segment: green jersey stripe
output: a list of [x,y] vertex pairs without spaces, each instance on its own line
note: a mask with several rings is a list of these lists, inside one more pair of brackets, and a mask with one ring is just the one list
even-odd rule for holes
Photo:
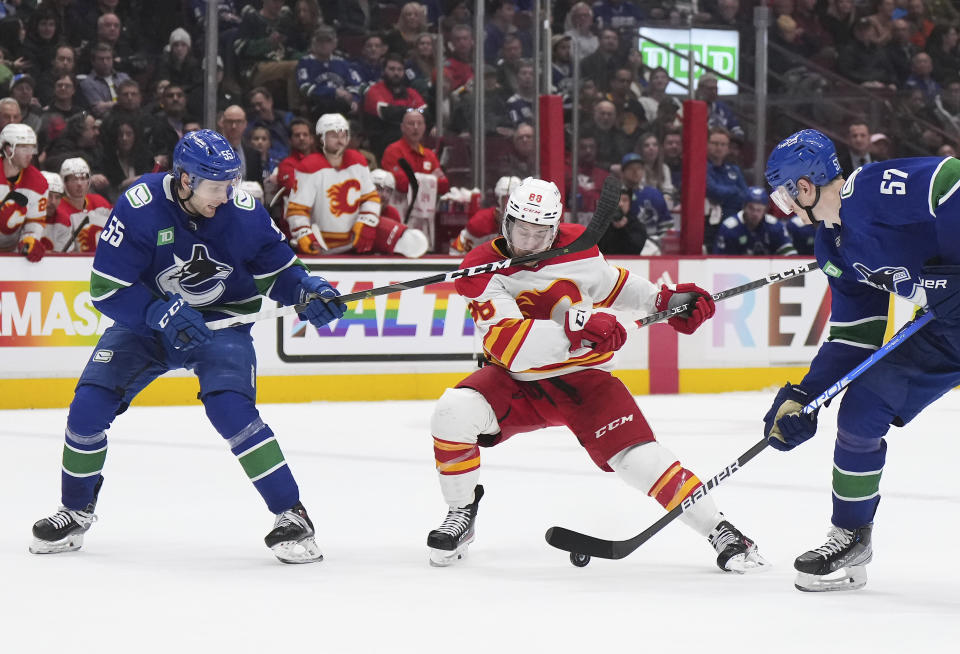
[[960,186],[960,160],[952,157],[947,157],[938,165],[931,178],[928,202],[930,213],[935,216],[935,210],[955,193]]
[[106,456],[106,446],[93,452],[82,452],[65,445],[63,451],[63,469],[67,474],[77,477],[85,477],[100,473],[102,471]]
[[288,262],[278,270],[268,273],[253,276],[256,287],[260,294],[268,297],[278,276],[287,269],[294,266],[298,266],[308,272],[310,271],[305,264],[296,256],[293,256]]
[[852,344],[858,343],[874,347],[878,347],[882,345],[887,323],[886,317],[846,325],[831,323],[828,341],[841,340]]
[[856,501],[860,501],[878,495],[879,487],[882,471],[848,474],[834,466],[833,475],[833,493],[839,497]]
[[121,289],[131,285],[100,274],[93,270],[90,280],[90,294],[92,299],[96,301],[105,299]]
[[281,449],[275,438],[271,438],[239,455],[238,459],[251,481],[260,478],[285,462]]

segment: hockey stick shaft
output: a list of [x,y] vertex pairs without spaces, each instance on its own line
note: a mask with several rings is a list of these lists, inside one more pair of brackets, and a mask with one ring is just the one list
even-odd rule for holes
[[[791,278],[798,277],[818,268],[818,264],[814,262],[809,262],[785,271],[771,274],[763,278],[752,281],[745,284],[712,294],[713,301],[719,301],[745,293],[767,285],[781,282]],[[692,304],[684,304],[652,314],[635,321],[635,324],[639,327],[666,320],[693,308]]]
[[90,221],[89,214],[83,218],[83,219],[78,226],[73,232],[70,238],[60,252],[66,253],[74,243],[78,236],[80,232]]
[[276,192],[273,197],[270,201],[268,207],[268,211],[273,209],[277,202],[290,193],[290,187],[284,187],[284,188]]
[[[456,280],[461,278],[490,273],[516,266],[540,261],[584,250],[594,247],[606,230],[618,203],[619,195],[619,181],[611,176],[605,181],[596,212],[583,234],[566,246],[545,251],[437,274],[412,280],[343,295],[330,299],[342,304],[419,287]],[[300,313],[306,308],[306,304],[298,304],[263,311],[247,315],[228,318],[207,322],[207,327],[213,330]]]
[[[552,527],[546,531],[546,539],[549,544],[561,550],[608,559],[620,559],[630,554],[689,509],[724,480],[731,476],[767,447],[769,441],[765,438],[756,443],[733,462],[695,491],[644,531],[630,539],[619,541],[601,539],[560,527]],[[933,318],[933,314],[928,312],[908,323],[884,345],[802,409],[803,414],[810,414],[839,393],[855,379],[901,344]]]
[[408,180],[412,193],[410,201],[405,213],[404,220],[404,224],[408,224],[410,215],[419,194],[419,181],[416,177],[415,171],[413,170],[411,165],[405,158],[401,157],[398,161],[398,165],[402,168]]

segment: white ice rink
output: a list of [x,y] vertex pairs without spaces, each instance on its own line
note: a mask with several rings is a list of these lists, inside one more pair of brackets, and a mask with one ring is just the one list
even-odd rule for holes
[[[460,567],[429,568],[424,539],[446,514],[435,476],[429,428],[430,402],[264,405],[260,411],[277,434],[316,527],[325,562],[302,566],[282,565],[262,544],[273,519],[200,408],[133,408],[114,422],[98,515],[81,552],[40,557],[29,554],[30,525],[57,508],[64,410],[0,412],[3,514],[0,549],[0,654],[183,652],[509,654],[525,652],[596,654],[707,652],[956,652],[960,626],[958,443],[960,394],[954,391],[906,428],[892,429],[868,585],[860,592],[808,594],[793,589],[793,558],[823,541],[828,527],[835,407],[824,410],[818,437],[788,455],[767,449],[716,490],[715,497],[729,519],[755,540],[774,567],[765,573],[743,576],[720,573],[707,542],[677,521],[627,558],[575,568],[542,538],[549,525],[561,525],[603,537],[632,537],[662,515],[658,504],[595,468],[568,431],[552,428],[482,451],[485,492],[471,555]],[[639,401],[659,438],[702,478],[711,477],[756,441],[773,392],[639,397]]]

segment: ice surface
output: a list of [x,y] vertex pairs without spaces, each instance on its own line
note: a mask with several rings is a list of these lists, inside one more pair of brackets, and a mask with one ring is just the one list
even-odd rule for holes
[[[816,654],[851,649],[864,652],[955,651],[960,629],[960,574],[956,565],[960,498],[955,472],[960,459],[960,395],[955,391],[904,429],[892,429],[867,588],[859,592],[805,595],[792,588],[794,556],[823,542],[828,527],[835,406],[822,412],[819,436],[788,455],[767,449],[714,492],[727,517],[756,541],[774,567],[763,574],[736,576],[719,572],[707,542],[677,521],[623,561],[596,560],[581,570],[542,539],[548,526],[560,525],[602,537],[631,537],[657,519],[662,511],[652,500],[596,469],[570,433],[558,428],[522,436],[482,453],[484,495],[475,542],[464,564],[441,570],[427,565],[426,534],[446,515],[435,476],[429,427],[431,402],[327,403],[261,406],[295,473],[327,560],[317,565],[293,566],[278,563],[261,542],[273,519],[200,408],[132,408],[112,426],[99,517],[80,552],[45,556],[29,555],[30,524],[57,508],[64,410],[0,412],[4,521],[0,539],[0,652],[188,652],[448,653],[797,652]],[[637,398],[660,440],[703,478],[710,477],[760,438],[761,418],[774,394],[767,392],[712,395],[644,396]]]

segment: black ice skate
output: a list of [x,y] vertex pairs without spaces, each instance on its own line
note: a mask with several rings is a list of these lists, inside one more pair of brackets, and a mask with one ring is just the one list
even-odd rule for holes
[[443,567],[448,566],[465,557],[469,546],[475,538],[475,524],[479,503],[484,493],[483,486],[478,484],[474,491],[474,500],[471,504],[461,507],[450,508],[441,526],[429,533],[427,543],[430,550],[430,564],[437,567]]
[[721,570],[739,573],[744,573],[770,565],[760,554],[754,542],[726,520],[721,520],[708,536],[708,540],[718,554],[717,565]]
[[801,555],[795,561],[794,566],[798,573],[794,584],[798,590],[812,592],[851,590],[862,588],[867,583],[866,566],[872,559],[872,523],[853,530],[849,530],[834,526],[828,533],[828,538],[825,544]]
[[292,508],[277,515],[274,527],[265,537],[265,542],[279,560],[285,563],[296,564],[323,561],[323,556],[314,539],[314,526],[301,502],[297,502]]
[[32,527],[33,541],[29,548],[30,552],[36,554],[44,554],[65,552],[78,550],[82,547],[84,534],[97,519],[94,512],[99,492],[103,483],[102,474],[94,487],[94,499],[82,510],[72,510],[62,506],[55,514],[37,521]]

